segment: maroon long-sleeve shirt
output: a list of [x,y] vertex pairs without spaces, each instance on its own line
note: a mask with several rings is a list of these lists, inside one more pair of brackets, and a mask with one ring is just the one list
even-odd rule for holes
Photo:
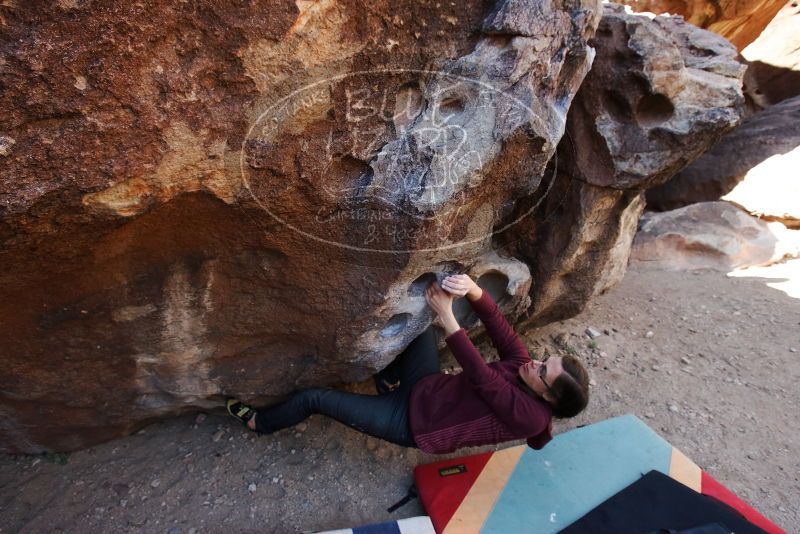
[[422,378],[412,389],[409,407],[409,417],[412,434],[420,450],[431,453],[448,453],[462,447],[501,443],[506,441],[525,438],[532,448],[539,449],[552,439],[552,410],[547,402],[524,390],[518,379],[518,368],[531,360],[527,350],[488,293],[484,290],[480,299],[469,303],[484,325],[500,357],[499,361],[487,364],[462,328],[446,337],[445,341],[464,371],[455,375],[439,373]]

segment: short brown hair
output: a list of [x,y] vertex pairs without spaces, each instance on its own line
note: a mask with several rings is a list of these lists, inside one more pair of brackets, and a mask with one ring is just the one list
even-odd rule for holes
[[568,418],[579,414],[587,406],[589,397],[589,382],[588,373],[578,358],[572,355],[566,355],[562,359],[563,372],[557,377],[552,386],[551,393],[556,399],[552,404],[554,416],[558,418]]

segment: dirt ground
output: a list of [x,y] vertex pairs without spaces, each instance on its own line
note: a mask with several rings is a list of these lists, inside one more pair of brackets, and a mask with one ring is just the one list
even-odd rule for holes
[[[523,334],[533,353],[577,352],[589,366],[592,382],[590,406],[580,417],[556,424],[556,433],[625,413],[634,413],[703,468],[789,532],[800,532],[800,400],[797,393],[800,373],[800,291],[794,297],[766,284],[787,279],[800,284],[800,259],[758,272],[759,277],[731,277],[707,270],[684,273],[648,272],[632,267],[620,286],[598,299],[579,317]],[[166,532],[303,532],[346,527],[424,514],[416,500],[390,515],[385,509],[404,495],[410,483],[413,466],[442,458],[365,437],[318,415],[297,427],[271,436],[256,436],[222,414],[193,414],[149,426],[137,434],[67,455],[0,456],[0,532]],[[592,343],[585,333],[588,326],[605,333]],[[363,383],[350,389],[371,393],[371,384]],[[486,344],[479,347],[487,357],[495,352]],[[459,455],[491,449],[461,450]]]

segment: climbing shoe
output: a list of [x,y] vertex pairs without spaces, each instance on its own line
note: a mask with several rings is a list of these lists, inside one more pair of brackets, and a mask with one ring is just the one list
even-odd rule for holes
[[227,399],[226,406],[227,410],[230,415],[236,418],[246,425],[251,418],[256,414],[255,410],[235,398]]

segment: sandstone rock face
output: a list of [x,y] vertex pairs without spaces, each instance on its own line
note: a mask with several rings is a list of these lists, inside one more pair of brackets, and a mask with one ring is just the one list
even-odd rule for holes
[[540,215],[525,221],[516,231],[517,236],[528,233],[529,239],[508,240],[514,256],[533,266],[532,306],[523,322],[536,326],[578,313],[591,297],[608,289],[624,274],[639,214],[644,207],[643,191],[670,178],[710,146],[717,137],[737,124],[744,109],[741,82],[744,67],[735,60],[736,50],[723,38],[685,23],[678,17],[651,17],[626,14],[622,6],[607,4],[594,40],[598,55],[569,112],[566,135],[559,146],[557,171],[546,186],[552,189],[538,207]]
[[[299,387],[364,379],[388,362],[432,321],[421,290],[429,282],[453,271],[469,272],[513,318],[529,308],[532,282],[528,260],[501,251],[492,234],[513,231],[516,200],[539,194],[542,175],[564,132],[567,110],[595,55],[588,43],[601,18],[598,0],[462,2],[431,9],[427,2],[364,3],[347,1],[241,3],[160,3],[62,2],[45,8],[21,2],[3,6],[0,135],[0,336],[0,451],[71,450],[130,432],[150,420],[219,404],[228,395],[266,402]],[[468,327],[476,319],[460,304],[459,317]]]
[[770,157],[751,169],[740,183],[729,193],[721,198],[738,205],[750,213],[767,220],[779,221],[790,228],[800,228],[800,172],[800,144],[788,152]]
[[741,50],[757,38],[779,10],[787,3],[783,0],[626,0],[622,2],[638,12],[651,12],[657,14],[681,15],[687,22],[722,35]]
[[798,178],[796,157],[797,149],[800,144],[800,97],[795,97],[775,105],[745,119],[742,124],[724,136],[710,149],[688,167],[664,184],[647,191],[647,205],[658,210],[668,210],[694,203],[717,200],[733,191],[742,180],[748,181],[732,199],[753,213],[786,219],[788,224],[792,218],[800,220],[798,190],[800,183]]
[[[192,409],[219,406],[226,395],[264,403],[300,387],[364,379],[390,361],[433,320],[421,290],[451,272],[468,272],[512,318],[537,325],[571,316],[622,276],[643,202],[642,191],[669,178],[740,119],[742,73],[733,48],[722,39],[675,19],[626,15],[620,6],[607,6],[596,39],[601,10],[598,1],[505,0],[493,5],[466,2],[432,11],[425,2],[364,4],[324,0],[253,7],[223,4],[108,7],[63,2],[54,8],[4,7],[3,46],[0,147],[4,173],[0,182],[0,332],[4,339],[0,377],[0,450],[13,451],[71,450],[130,432],[146,422]],[[455,310],[465,328],[481,328],[463,300]]]
[[741,52],[749,65],[745,75],[744,86],[746,95],[760,108],[764,108],[800,94],[800,2],[788,0],[758,37]]
[[786,255],[796,255],[800,250],[800,232],[786,229],[781,223],[768,223],[752,216],[743,210],[727,202],[717,201],[699,203],[663,213],[649,212],[641,218],[639,231],[636,235],[631,253],[631,261],[636,261],[642,267],[666,270],[687,270],[705,268],[727,272],[734,269],[767,264],[781,259]]

